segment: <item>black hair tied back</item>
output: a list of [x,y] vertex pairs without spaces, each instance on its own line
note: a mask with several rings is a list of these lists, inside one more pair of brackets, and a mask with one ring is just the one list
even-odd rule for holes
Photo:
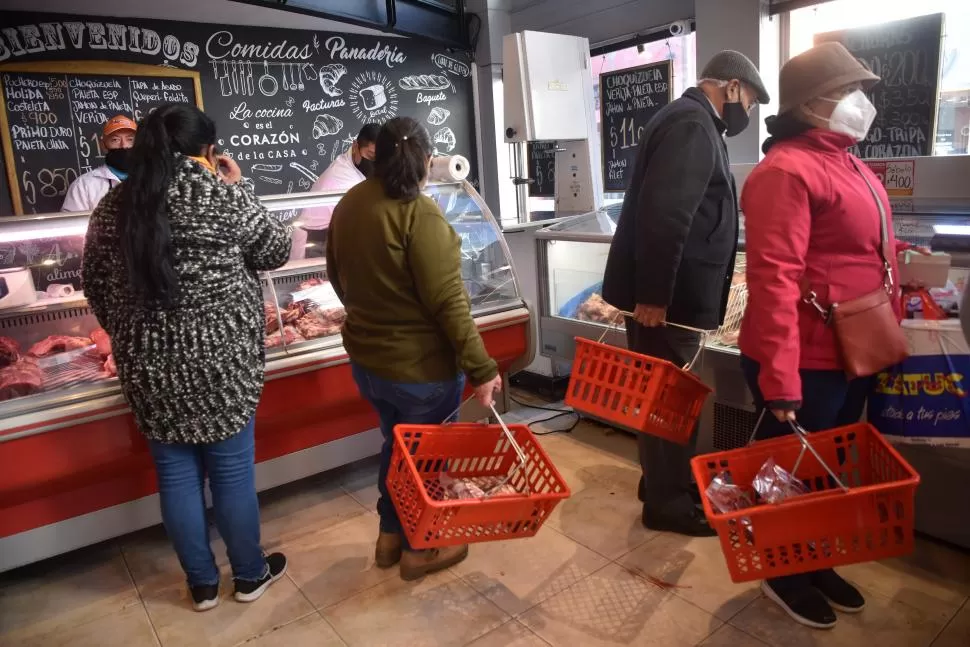
[[199,109],[189,104],[177,103],[162,105],[140,122],[130,157],[130,167],[127,179],[121,184],[120,195],[121,207],[117,227],[120,235],[122,256],[133,292],[140,298],[166,308],[173,306],[178,296],[178,276],[176,272],[167,207],[167,194],[179,161],[177,154],[196,156],[216,141],[215,123]]
[[407,202],[417,198],[428,171],[427,162],[433,151],[430,137],[426,129],[417,121],[408,117],[398,117],[387,122],[381,129],[376,141],[376,159],[375,174],[382,184],[385,194],[391,198]]

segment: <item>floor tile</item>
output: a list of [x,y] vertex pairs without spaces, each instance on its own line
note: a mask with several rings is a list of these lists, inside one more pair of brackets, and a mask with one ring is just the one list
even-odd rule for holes
[[545,599],[565,589],[608,563],[606,559],[549,528],[543,528],[534,538],[471,545],[468,559],[452,569],[476,590],[484,595],[506,612],[515,616]]
[[314,613],[244,642],[238,647],[346,647],[344,643],[329,624],[318,613]]
[[662,533],[655,538],[621,559],[620,563],[650,578],[676,585],[671,591],[721,619],[727,621],[761,594],[756,583],[736,584],[731,581],[717,538],[691,538],[669,533]]
[[861,586],[897,601],[905,603],[929,612],[940,606],[958,609],[970,594],[970,553],[962,552],[930,540],[917,539],[916,546],[913,554],[902,558],[859,564],[838,569],[843,576]]
[[260,495],[260,505],[263,543],[266,548],[273,549],[284,539],[322,530],[368,512],[359,503],[342,490],[333,474],[326,473],[274,489]]
[[19,644],[29,638],[48,635],[56,635],[70,627],[84,624],[140,604],[137,593],[120,552],[113,543],[80,550],[3,574],[0,578],[0,644]]
[[736,628],[726,624],[721,627],[710,636],[698,645],[698,647],[769,647],[767,644],[758,639],[743,632]]
[[288,577],[284,577],[270,587],[258,601],[247,604],[237,603],[232,598],[232,583],[228,573],[224,573],[221,585],[221,597],[219,606],[202,614],[192,611],[188,590],[183,586],[170,587],[150,596],[145,596],[144,601],[152,622],[164,647],[229,647],[292,622],[314,612],[313,607]]
[[932,647],[967,647],[970,643],[970,602],[967,602],[964,606],[949,623],[939,637],[932,643]]
[[369,511],[376,512],[376,508],[379,497],[378,482],[379,459],[376,457],[358,462],[339,471],[337,478],[342,489],[351,496],[362,506]]
[[521,622],[552,645],[569,647],[630,646],[692,647],[716,630],[722,622],[682,599],[649,583],[618,565],[613,564],[597,572],[576,585],[553,597],[521,616]]
[[[16,644],[20,647],[158,647],[159,643],[156,637],[144,607],[139,604],[130,606],[120,611],[85,622],[62,627],[55,632],[37,636],[10,644]],[[0,644],[8,644],[1,640]]]
[[953,610],[924,611],[900,602],[896,602],[868,591],[863,591],[867,601],[867,608],[860,614],[839,614],[838,624],[830,631],[822,632],[799,625],[792,620],[776,605],[762,596],[731,620],[731,624],[771,645],[783,645],[787,647],[857,647],[861,645],[877,645],[881,647],[928,647],[954,614]]
[[471,643],[466,647],[549,647],[547,643],[519,622],[513,620]]
[[[165,589],[185,585],[185,576],[181,568],[176,554],[162,526],[157,526],[125,537],[120,540],[122,551],[131,574],[142,596],[156,595]],[[211,532],[211,547],[216,563],[223,572],[229,572],[228,560],[225,545],[213,527]]]
[[636,497],[635,489],[597,483],[593,483],[558,505],[546,523],[581,544],[610,559],[619,558],[654,537],[658,533],[645,529],[641,522],[642,506]]
[[304,535],[296,539],[286,541],[282,547],[289,560],[289,575],[313,604],[320,608],[333,605],[357,593],[398,575],[398,568],[381,570],[374,563],[374,551],[378,528],[377,515],[361,515],[341,524],[316,533]]
[[460,647],[486,634],[508,620],[508,616],[500,611],[497,607],[449,572],[443,572],[414,583],[406,583],[396,577],[322,612],[342,638],[352,647],[362,646],[373,647],[406,645],[410,647]]

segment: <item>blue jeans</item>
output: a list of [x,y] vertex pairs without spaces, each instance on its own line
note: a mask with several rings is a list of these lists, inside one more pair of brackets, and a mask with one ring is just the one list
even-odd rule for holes
[[446,421],[460,405],[465,382],[462,374],[449,381],[414,384],[392,382],[379,377],[354,364],[353,375],[361,394],[376,410],[380,419],[380,426],[383,437],[378,482],[380,497],[377,505],[381,532],[400,534],[405,550],[411,550],[387,490],[386,482],[393,448],[393,428],[399,424],[439,424]]
[[150,440],[149,445],[157,473],[163,522],[190,586],[214,585],[219,582],[220,574],[211,550],[204,494],[204,479],[208,474],[216,526],[225,543],[234,578],[242,580],[257,580],[265,574],[266,563],[260,544],[259,510],[254,477],[254,421],[250,421],[239,433],[223,441],[207,444],[167,444]]
[[[842,370],[803,370],[799,371],[802,382],[802,405],[797,415],[799,424],[809,432],[824,431],[858,422],[861,418],[872,383],[871,378],[848,379]],[[741,366],[748,386],[754,398],[759,417],[764,410],[765,402],[758,384],[760,364],[742,354]],[[770,412],[766,412],[757,431],[757,441],[792,434],[793,430],[788,424],[779,422]],[[771,586],[779,594],[811,586],[813,573],[801,574],[770,579]],[[831,467],[838,473],[838,466]]]

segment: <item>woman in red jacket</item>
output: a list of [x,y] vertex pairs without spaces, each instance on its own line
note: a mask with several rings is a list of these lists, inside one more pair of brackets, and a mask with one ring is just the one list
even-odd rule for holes
[[[867,179],[890,214],[890,203],[879,179],[847,150],[866,136],[877,111],[864,92],[880,79],[839,44],[826,42],[790,60],[780,71],[780,114],[767,120],[770,137],[764,145],[766,155],[744,184],[741,204],[745,219],[748,301],[739,342],[745,376],[762,416],[758,439],[792,433],[791,422],[796,421],[809,431],[821,431],[860,420],[870,386],[869,379],[846,379],[833,330],[816,308],[801,297],[812,290],[823,308],[874,292],[883,284],[885,272],[879,250],[881,231],[879,210]],[[837,622],[833,608],[849,613],[862,611],[866,603],[860,593],[831,569],[805,574],[764,581],[762,591],[798,622],[816,628],[830,628]],[[888,227],[892,249],[895,245],[891,219]],[[898,276],[893,258],[893,276]]]

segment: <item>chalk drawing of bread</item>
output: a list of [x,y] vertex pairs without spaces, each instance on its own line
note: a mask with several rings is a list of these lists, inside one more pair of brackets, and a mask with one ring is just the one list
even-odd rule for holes
[[338,134],[342,130],[344,123],[338,118],[329,114],[320,114],[315,118],[313,126],[312,135],[314,139],[321,139],[321,138]]
[[446,152],[450,152],[454,150],[457,144],[456,138],[452,130],[448,127],[443,127],[435,133],[433,138],[435,145],[441,144],[446,148]]
[[404,77],[399,80],[399,87],[405,90],[418,91],[437,91],[447,89],[451,87],[451,83],[445,76],[432,74],[424,75],[412,75]]
[[449,110],[441,107],[434,107],[427,118],[427,122],[435,126],[440,126],[445,123],[445,122],[451,114]]
[[321,88],[326,95],[330,97],[338,97],[342,95],[343,91],[335,86],[339,81],[347,72],[346,66],[339,64],[328,64],[321,67],[319,71],[319,81]]

